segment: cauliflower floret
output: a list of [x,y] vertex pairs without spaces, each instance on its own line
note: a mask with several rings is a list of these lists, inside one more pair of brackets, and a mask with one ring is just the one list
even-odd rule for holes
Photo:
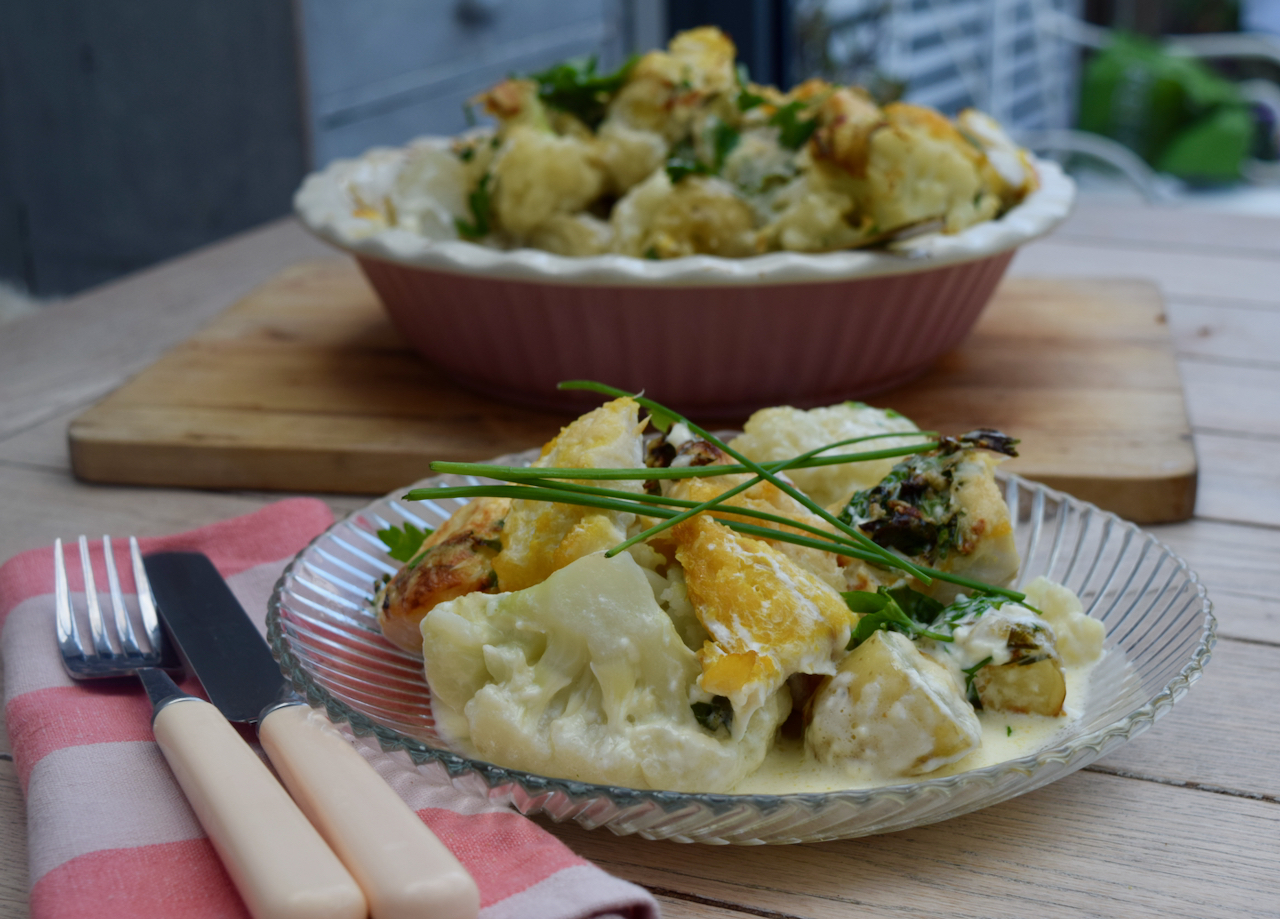
[[493,168],[495,187],[493,194],[494,213],[502,227],[519,237],[525,237],[547,221],[553,214],[572,214],[582,210],[602,192],[603,175],[594,161],[591,145],[572,137],[562,137],[522,125],[508,131]]
[[885,777],[925,774],[961,758],[979,746],[982,732],[976,714],[947,670],[917,650],[905,635],[877,630],[842,661],[835,676],[825,681],[812,699],[812,719],[806,732],[806,745],[823,763],[866,767]]
[[994,118],[974,109],[966,109],[956,118],[959,129],[982,148],[986,155],[987,167],[983,171],[984,179],[988,187],[997,193],[1006,207],[1014,205],[1036,187],[1038,182],[1036,174],[1029,161],[1027,152],[1017,146]]
[[635,127],[663,135],[669,143],[674,143],[687,134],[691,125],[710,97],[736,93],[735,48],[727,36],[712,26],[682,32],[673,38],[666,51],[652,51],[642,57],[628,75],[627,83],[609,105],[609,117]]
[[722,176],[749,195],[761,194],[773,186],[785,183],[796,174],[795,153],[785,148],[778,142],[776,130],[769,128],[758,128],[742,132],[737,143],[725,159],[722,171]]
[[612,242],[613,232],[610,224],[588,213],[572,214],[554,214],[528,234],[528,244],[534,247],[564,256],[588,256],[608,252]]
[[667,142],[659,133],[630,127],[618,120],[606,120],[598,130],[595,147],[597,157],[604,170],[608,190],[617,195],[622,195],[661,168],[665,162],[668,152]]
[[668,258],[699,254],[727,256],[744,256],[756,253],[753,228],[754,220],[750,206],[735,194],[731,186],[718,178],[690,176],[673,185],[664,170],[658,170],[647,180],[634,188],[615,205],[613,216],[615,235],[614,251],[634,256]]
[[505,135],[508,129],[522,125],[544,132],[551,130],[548,114],[538,95],[538,86],[533,80],[509,78],[470,100],[471,104],[480,104],[486,113],[493,116],[499,123],[501,133]]
[[[873,408],[859,402],[846,403],[806,411],[786,406],[763,409],[752,415],[744,426],[744,432],[729,445],[756,462],[776,461],[790,458],[828,444],[853,438],[899,432],[909,434],[918,430],[910,420],[891,410]],[[894,467],[896,459],[890,459],[788,470],[787,474],[798,488],[824,507],[843,506],[853,492],[873,487]],[[827,451],[827,455],[870,451],[920,442],[920,437],[903,436],[882,438]]]
[[703,672],[698,685],[710,695],[726,697],[733,705],[735,735],[758,708],[766,704],[793,673],[832,674],[848,643],[853,616],[835,588],[803,568],[765,542],[735,532],[703,513],[670,529],[677,546],[676,557],[683,567],[688,595],[710,638],[699,653]]
[[859,207],[852,190],[828,179],[825,171],[814,165],[771,197],[770,206],[776,213],[760,234],[767,248],[797,251],[827,251],[855,247],[872,241],[874,228],[869,218],[858,216]]
[[595,554],[578,560],[537,586],[520,592],[495,595],[477,593],[436,606],[422,623],[425,666],[437,722],[456,732],[455,742],[472,746],[480,756],[495,763],[574,780],[681,791],[726,792],[761,763],[791,705],[785,686],[734,733],[701,727],[690,704],[705,699],[694,688],[699,671],[697,660],[653,597],[646,576],[630,555],[623,553],[611,560]]
[[1079,666],[1094,662],[1101,656],[1106,630],[1104,623],[1087,615],[1077,595],[1068,588],[1041,576],[1026,585],[1027,602],[1041,611],[1044,619],[1051,625],[1056,636],[1057,651],[1067,666]]
[[[532,500],[514,500],[502,528],[502,549],[492,562],[503,591],[521,590],[545,580],[551,573],[592,552],[606,550],[623,541],[635,514]],[[542,456],[532,466],[544,468],[635,468],[643,466],[642,431],[646,422],[638,420],[639,404],[625,397],[610,402],[576,419],[543,448]],[[638,480],[615,483],[614,488],[638,492],[644,487]]]
[[397,225],[432,239],[457,239],[455,219],[467,216],[466,190],[470,185],[465,164],[453,153],[434,145],[418,144],[411,147],[390,191],[389,199],[395,213]]
[[946,118],[935,111],[896,102],[884,108],[889,124],[871,134],[864,205],[878,229],[885,232],[933,220],[943,220],[945,231],[953,233],[996,215],[1000,206],[999,196],[985,191],[979,171],[986,158],[967,141]]
[[830,160],[853,176],[865,177],[867,168],[872,134],[887,123],[884,113],[861,88],[847,87],[835,90],[818,106],[816,117],[819,123],[810,143],[815,159]]

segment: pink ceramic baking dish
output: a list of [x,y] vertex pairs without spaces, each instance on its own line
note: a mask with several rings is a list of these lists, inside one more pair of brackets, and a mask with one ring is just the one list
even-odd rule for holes
[[[1073,183],[1052,163],[1037,162],[1042,186],[1004,216],[954,235],[931,234],[910,240],[895,251],[771,254],[742,260],[705,256],[653,262],[619,255],[570,258],[530,249],[504,251],[456,240],[432,240],[397,228],[371,233],[354,216],[348,190],[354,169],[370,170],[370,157],[338,162],[307,179],[294,200],[299,216],[312,231],[356,257],[396,326],[421,353],[459,383],[492,396],[537,407],[581,410],[583,394],[557,392],[558,381],[587,378],[638,391],[688,413],[711,417],[738,417],[765,405],[811,406],[866,396],[916,377],[963,340],[990,298],[1018,246],[1051,230],[1070,211]],[[374,167],[393,168],[395,151],[372,152]]]

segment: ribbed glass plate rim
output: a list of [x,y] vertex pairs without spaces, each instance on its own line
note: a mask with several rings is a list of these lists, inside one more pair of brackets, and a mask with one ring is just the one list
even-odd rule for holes
[[[531,796],[529,814],[541,811],[540,801],[558,792],[576,803],[605,797],[622,810],[640,804],[657,805],[667,815],[694,806],[709,808],[714,814],[749,805],[766,814],[787,806],[813,810],[841,803],[860,807],[888,797],[903,802],[928,794],[948,798],[955,792],[983,785],[994,788],[1001,779],[1015,773],[1025,777],[1025,785],[1012,793],[1017,795],[1037,788],[1036,774],[1053,763],[1077,769],[1146,730],[1177,703],[1200,677],[1216,641],[1217,622],[1204,585],[1185,560],[1154,535],[1096,506],[1014,474],[997,472],[1005,487],[1030,491],[1033,501],[1054,501],[1082,513],[1092,513],[1111,526],[1118,526],[1161,550],[1194,590],[1203,616],[1199,644],[1177,674],[1143,704],[1109,724],[1035,753],[957,774],[871,788],[785,794],[694,793],[626,788],[548,777],[471,758],[402,733],[339,700],[314,680],[292,646],[281,619],[281,607],[286,591],[311,551],[340,527],[403,495],[411,487],[429,487],[443,479],[436,476],[394,491],[343,518],[310,542],[285,568],[269,600],[267,620],[269,644],[284,674],[313,707],[322,708],[334,722],[347,722],[357,735],[375,737],[385,751],[405,751],[416,764],[439,763],[454,780],[470,775],[480,776],[491,793],[516,784]],[[496,463],[527,463],[537,455],[535,450],[496,459]]]

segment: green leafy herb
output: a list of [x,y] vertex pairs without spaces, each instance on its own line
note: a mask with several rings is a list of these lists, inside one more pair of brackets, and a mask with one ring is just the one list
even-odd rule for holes
[[798,149],[806,143],[818,126],[817,121],[811,118],[802,119],[798,116],[806,107],[805,103],[797,100],[781,107],[771,116],[768,123],[779,128],[779,140],[782,145],[791,149]]
[[851,650],[870,638],[877,630],[897,631],[911,638],[924,637],[947,642],[952,641],[951,636],[928,630],[943,606],[936,601],[907,587],[892,590],[882,587],[876,592],[854,591],[841,594],[851,611],[862,614],[852,633],[846,649]]
[[584,58],[574,58],[529,76],[538,84],[538,97],[547,106],[573,115],[594,130],[605,117],[608,102],[623,86],[639,56],[633,55],[610,75],[596,73],[597,57],[592,55]]
[[672,183],[677,183],[689,175],[712,175],[719,174],[728,155],[736,146],[741,138],[739,132],[729,124],[722,122],[717,122],[712,130],[711,139],[713,162],[709,164],[701,159],[691,141],[686,139],[675,145],[667,159],[666,170]]
[[1013,731],[1012,727],[1007,725],[1006,728],[1006,736],[1011,738]]
[[674,146],[667,160],[666,169],[668,176],[673,184],[677,183],[689,175],[709,175],[714,170],[699,159],[693,146],[687,139]]
[[463,162],[470,162],[474,159],[475,153],[474,147],[467,146],[460,149],[457,153],[458,158]]
[[966,675],[966,682],[965,684],[966,694],[970,702],[978,709],[982,708],[981,700],[974,687],[974,680],[978,672],[983,668],[991,663],[993,658],[990,655],[969,668],[964,668],[962,672]]
[[643,257],[650,260],[660,260],[661,257],[655,246],[650,246],[643,252]]
[[714,169],[716,173],[720,172],[728,156],[737,145],[740,139],[740,133],[730,125],[723,122],[718,122],[713,131],[713,144],[715,160]]
[[736,68],[736,74],[739,91],[737,98],[737,106],[740,111],[746,112],[766,102],[764,97],[749,91],[749,72],[746,65],[739,63]]
[[489,215],[490,207],[489,187],[491,176],[487,172],[480,180],[475,190],[470,193],[468,197],[469,208],[473,219],[469,222],[461,218],[455,218],[455,225],[459,235],[467,239],[476,240],[485,237],[490,231]]
[[695,702],[690,705],[696,719],[703,727],[713,732],[723,727],[730,730],[733,719],[733,710],[729,698],[722,696],[714,696],[711,702]]
[[390,557],[406,564],[418,552],[426,538],[434,531],[430,529],[420,529],[409,523],[405,523],[402,529],[394,526],[376,532],[377,537],[387,546]]

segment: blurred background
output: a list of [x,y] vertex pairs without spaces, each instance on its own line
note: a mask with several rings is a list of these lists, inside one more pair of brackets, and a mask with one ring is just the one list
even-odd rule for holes
[[866,85],[882,99],[903,98],[953,113],[973,105],[998,117],[1024,145],[1067,163],[1086,193],[1180,206],[1280,214],[1277,125],[1280,120],[1280,0],[607,0],[37,0],[0,2],[0,320],[285,214],[306,171],[375,146],[464,129],[464,100],[511,73],[527,72],[568,57],[595,54],[606,67],[661,44],[678,29],[714,22],[730,33],[756,81],[789,86],[811,75]]

